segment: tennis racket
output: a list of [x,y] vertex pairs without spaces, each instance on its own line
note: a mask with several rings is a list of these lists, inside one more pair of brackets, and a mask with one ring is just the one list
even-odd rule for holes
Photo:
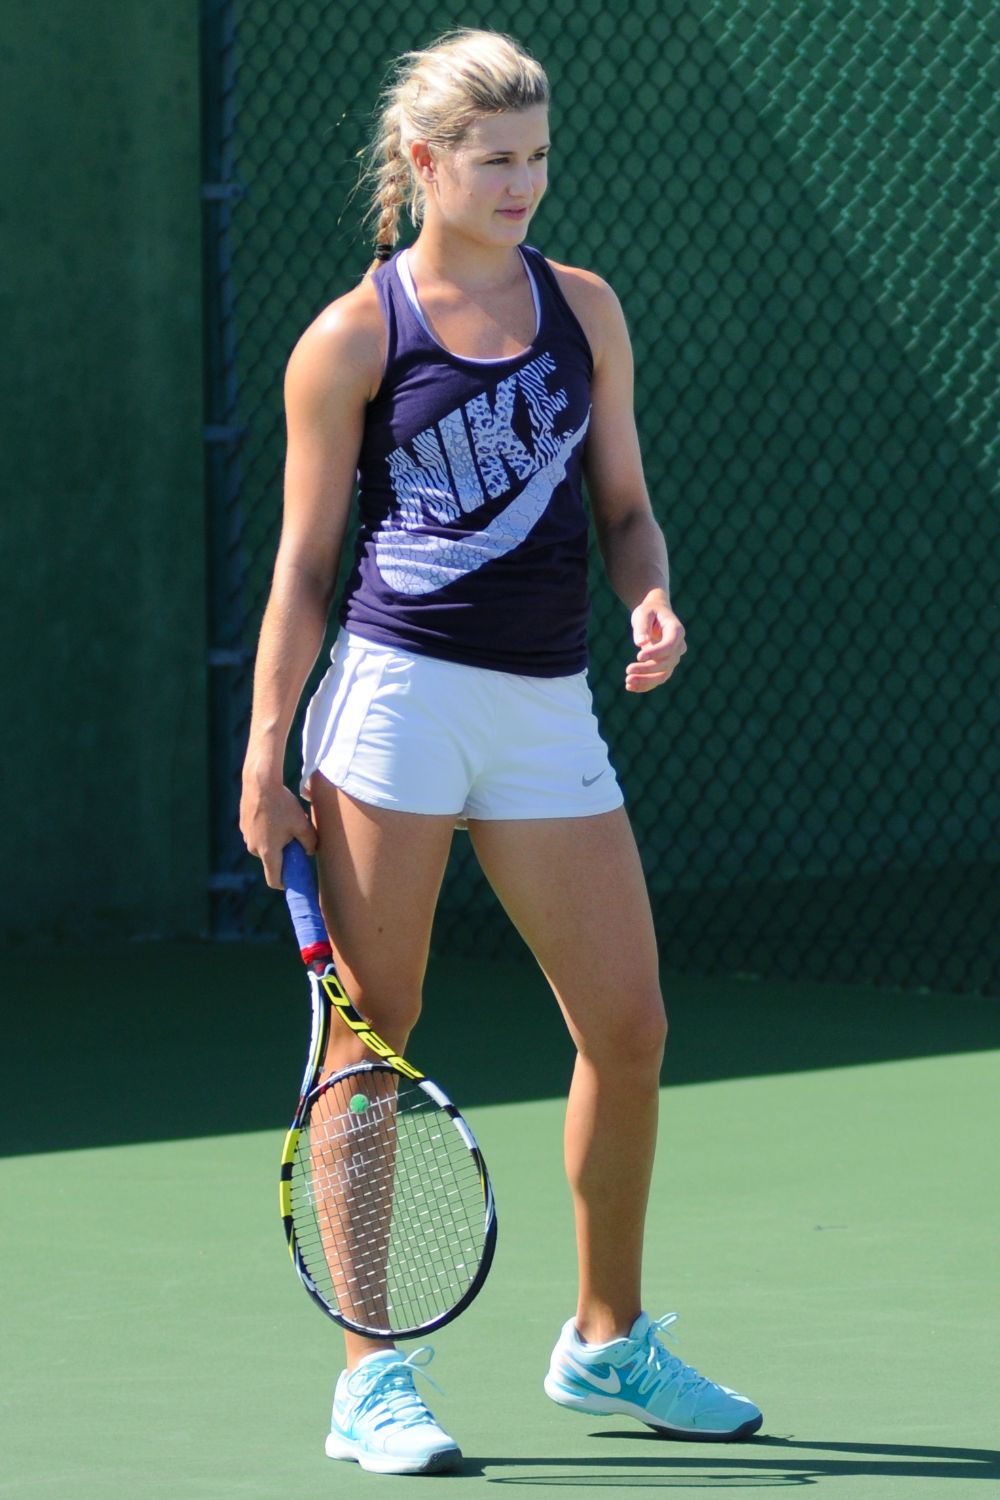
[[[289,910],[310,984],[311,1026],[309,1052],[295,1115],[285,1141],[281,1162],[280,1207],[293,1266],[313,1300],[341,1326],[371,1337],[416,1338],[457,1318],[481,1290],[493,1260],[497,1234],[494,1196],[484,1160],[470,1128],[443,1091],[385,1043],[353,1006],[339,979],[319,905],[313,867],[300,843],[290,843],[284,851],[282,876]],[[320,1078],[333,1012],[361,1039],[375,1059]]]

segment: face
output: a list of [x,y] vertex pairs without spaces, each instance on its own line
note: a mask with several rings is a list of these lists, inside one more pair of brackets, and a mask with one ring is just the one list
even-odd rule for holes
[[542,105],[523,110],[477,118],[458,147],[448,153],[438,152],[419,141],[413,148],[413,158],[425,190],[425,221],[437,216],[449,227],[491,246],[520,244],[546,188],[549,141],[547,108]]

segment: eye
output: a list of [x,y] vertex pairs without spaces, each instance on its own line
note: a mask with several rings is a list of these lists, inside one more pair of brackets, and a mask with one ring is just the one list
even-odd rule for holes
[[[512,159],[510,155],[500,155],[486,160],[485,165],[507,165]],[[544,160],[548,158],[550,147],[545,147],[532,154],[528,159],[533,161],[538,160]]]

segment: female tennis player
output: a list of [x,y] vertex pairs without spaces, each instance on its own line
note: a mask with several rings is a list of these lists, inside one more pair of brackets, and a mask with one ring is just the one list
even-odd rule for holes
[[[565,1120],[565,1162],[576,1214],[579,1301],[557,1340],[543,1388],[554,1401],[585,1412],[627,1414],[676,1438],[725,1441],[749,1436],[763,1421],[754,1404],[683,1365],[659,1340],[673,1316],[654,1321],[641,1309],[640,1268],[666,1026],[649,900],[621,791],[595,720],[587,681],[586,486],[603,562],[631,623],[623,637],[624,691],[643,694],[668,681],[685,650],[684,629],[670,606],[667,549],[646,493],[632,406],[632,357],[624,317],[613,290],[591,271],[555,264],[524,242],[547,185],[549,85],[540,66],[506,36],[464,29],[399,60],[385,104],[373,171],[376,259],[362,283],[332,303],[303,334],[289,360],[285,389],[288,439],[283,530],[260,640],[241,815],[244,840],[279,889],[282,849],[293,838],[317,854],[322,901],[340,971],[356,1005],[401,1054],[418,1015],[432,920],[457,818],[464,820],[483,871],[547,977],[578,1051]],[[405,1358],[391,1345],[346,1335],[346,1366],[337,1383],[327,1453],[380,1472],[417,1473],[453,1468],[462,1455],[415,1391],[412,1375],[427,1356]],[[306,680],[321,647],[357,475],[360,525],[330,668],[307,708],[301,790],[311,803],[311,820],[281,778],[285,744]],[[364,1048],[342,1027],[333,1031],[327,1065],[338,1069],[362,1059]],[[405,206],[420,231],[409,249],[395,250]]]

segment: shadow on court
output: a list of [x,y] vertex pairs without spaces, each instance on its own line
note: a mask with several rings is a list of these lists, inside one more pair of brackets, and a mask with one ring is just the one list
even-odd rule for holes
[[[652,1432],[605,1432],[590,1434],[599,1439],[627,1440],[646,1446],[663,1445],[662,1456],[627,1456],[516,1459],[504,1458],[468,1459],[461,1473],[481,1476],[495,1484],[577,1488],[648,1488],[660,1486],[741,1489],[811,1486],[833,1478],[981,1479],[996,1482],[1000,1477],[1000,1452],[981,1449],[911,1445],[800,1441],[792,1438],[760,1437],[744,1445],[702,1447],[699,1457],[688,1446],[682,1457],[676,1444],[666,1444]],[[491,1475],[491,1469],[512,1469],[526,1472]]]
[[[278,1128],[290,1117],[304,1059],[308,1023],[307,986],[295,951],[287,946],[140,945],[79,953],[55,967],[38,964],[26,952],[0,954],[0,988],[6,1000],[5,1062],[0,1121],[0,1152],[5,1155]],[[685,978],[666,981],[671,1027],[666,1078],[679,1084],[1000,1048],[1000,1004],[997,1000],[766,981]],[[415,1063],[440,1079],[465,1107],[563,1095],[572,1066],[572,1050],[545,983],[530,961],[493,962],[438,959],[431,964],[423,1018],[407,1050]]]

